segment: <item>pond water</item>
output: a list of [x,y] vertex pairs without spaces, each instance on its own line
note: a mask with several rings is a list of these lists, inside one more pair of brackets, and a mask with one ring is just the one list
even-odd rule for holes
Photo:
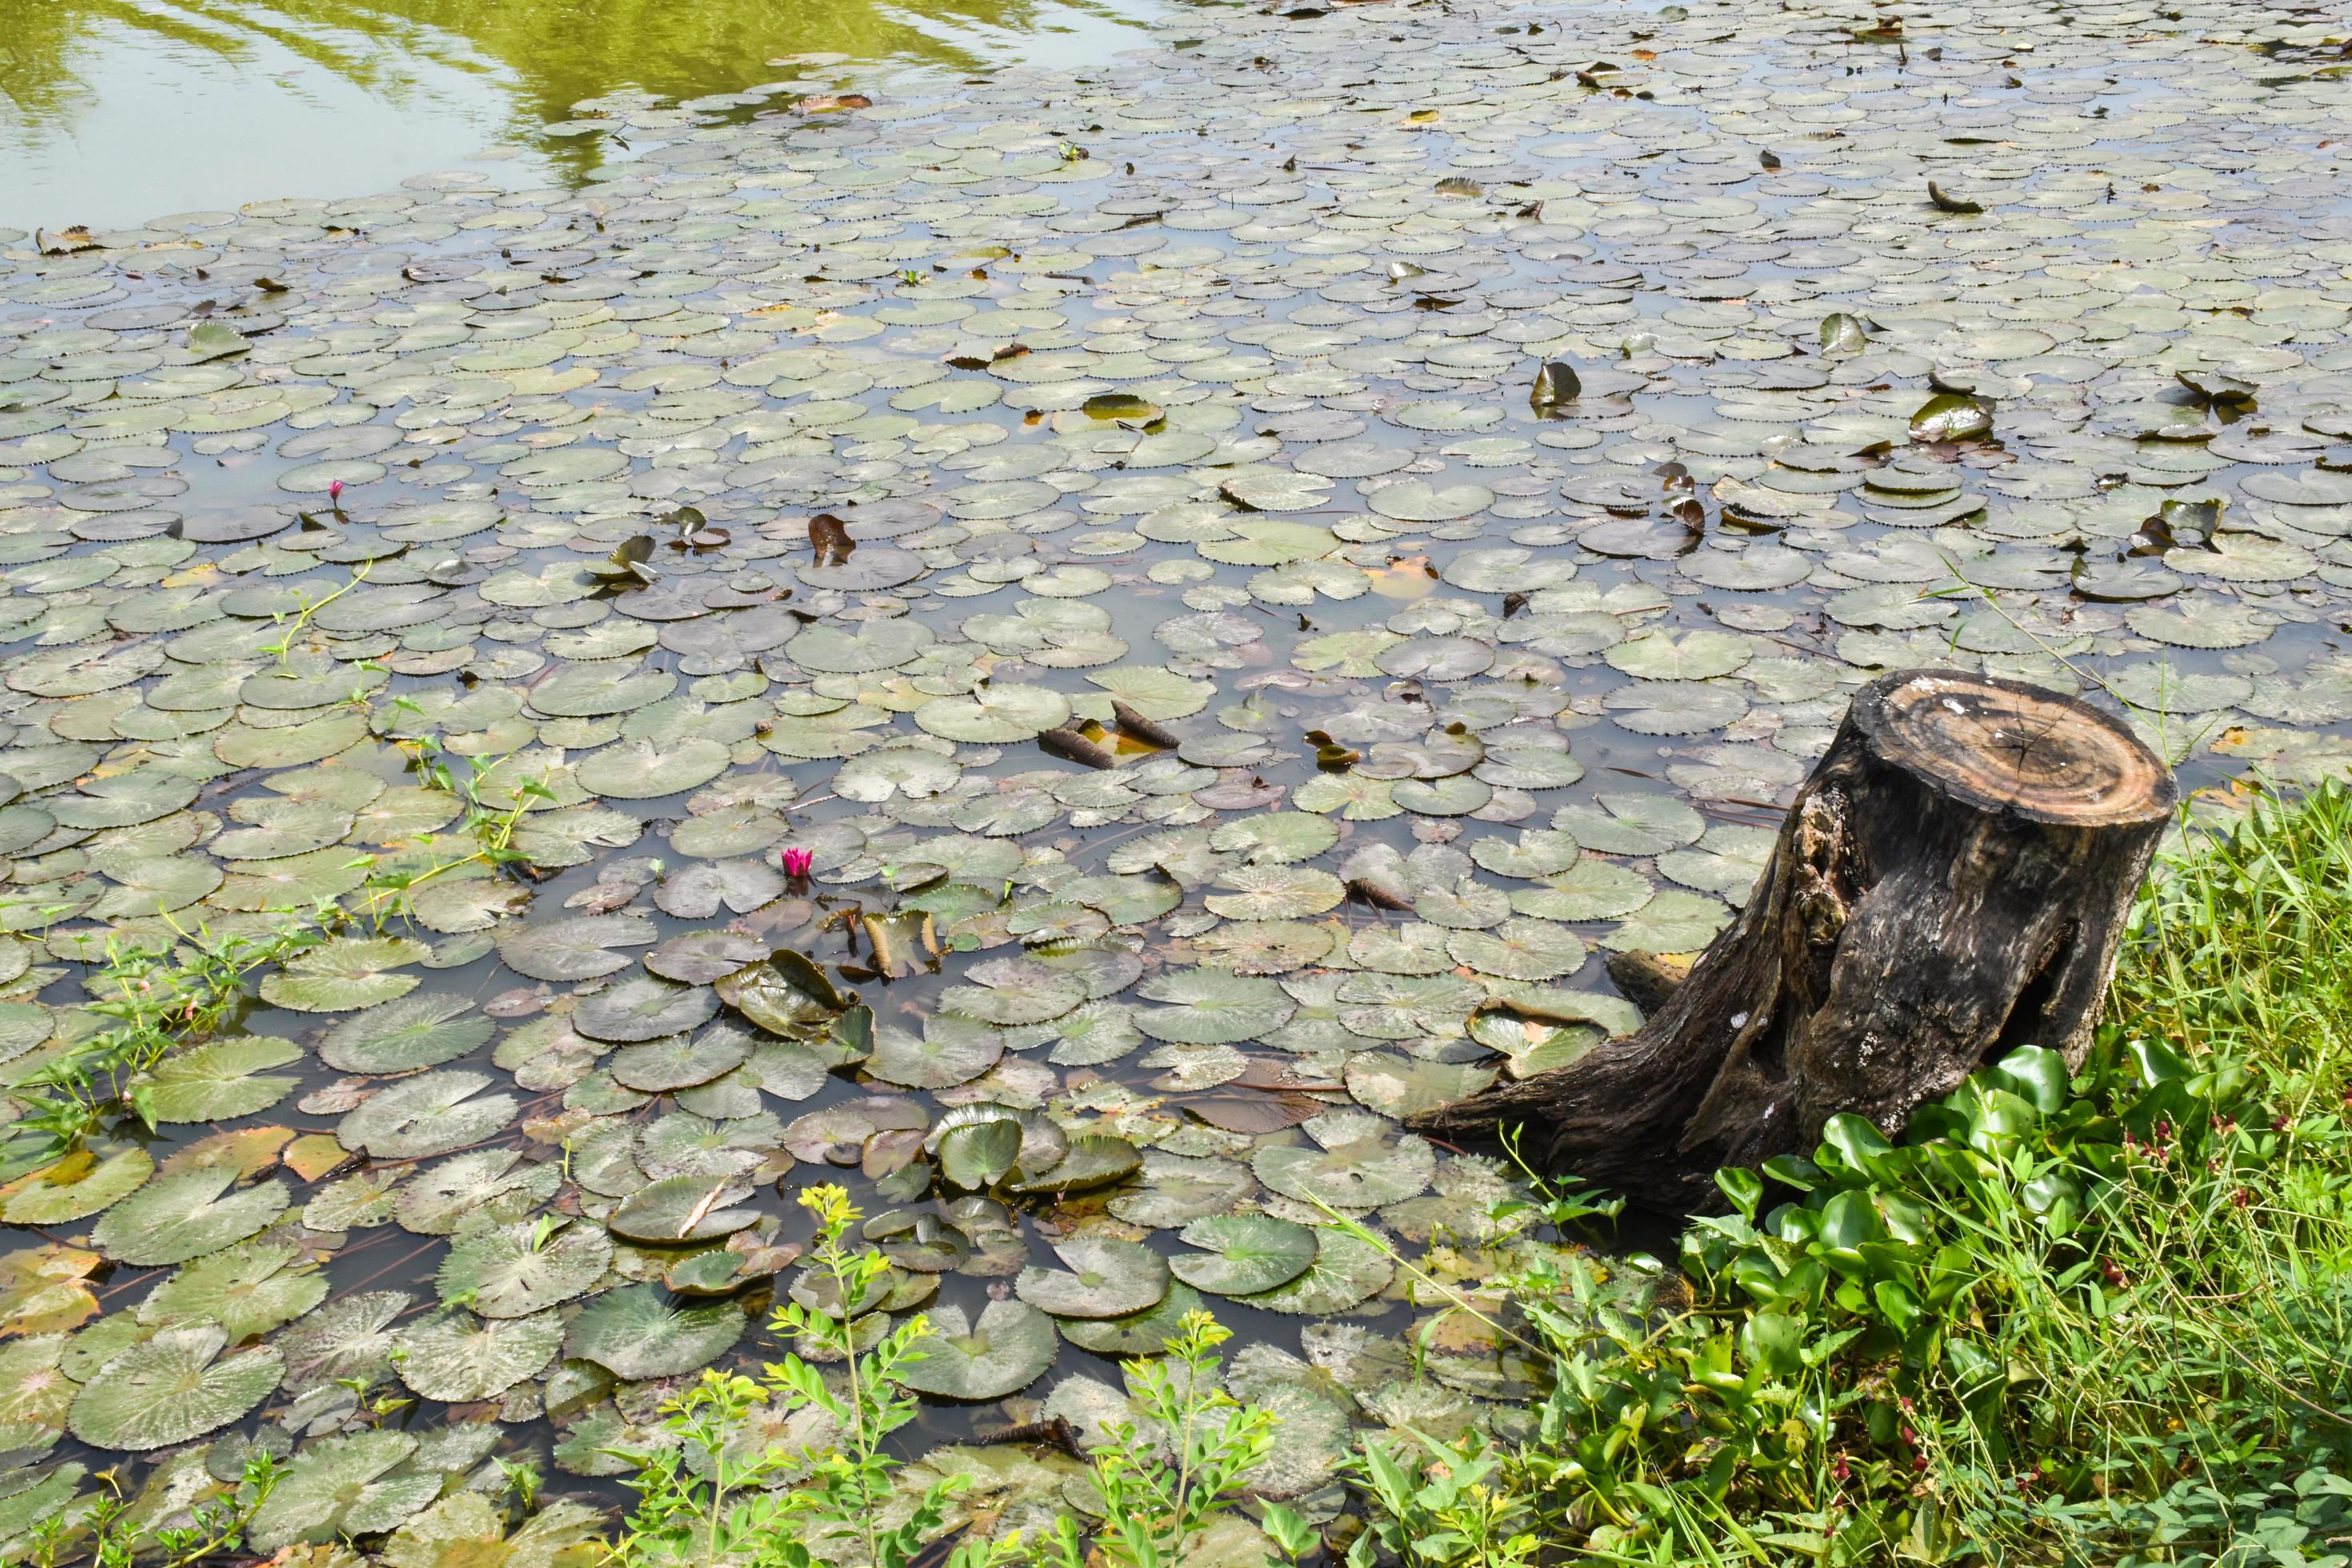
[[224,5],[191,0],[0,0],[0,226],[131,225],[170,211],[225,207],[264,197],[346,195],[459,161],[488,156],[551,180],[574,180],[626,148],[547,132],[580,98],[632,86],[681,100],[733,92],[774,79],[783,57],[837,57],[840,64],[970,74],[1012,61],[1071,69],[1092,66],[1143,41],[1141,25],[1169,7],[1155,0],[926,0],[903,7],[866,0],[292,0]]
[[[1469,1289],[1557,1244],[1487,1210],[1513,1186],[1502,1165],[1407,1135],[1400,1118],[1634,1026],[1602,954],[1699,949],[1748,895],[1784,804],[1862,681],[1899,667],[1948,663],[2063,687],[2123,713],[2198,786],[2338,775],[2352,760],[2352,217],[2343,42],[2320,13],[2240,5],[1986,5],[1879,22],[1855,7],[1729,4],[1190,8],[1151,21],[1138,57],[953,71],[745,59],[741,76],[550,73],[527,115],[571,150],[441,165],[318,196],[166,193],[114,226],[0,235],[0,1071],[16,1116],[0,1165],[0,1558],[23,1557],[39,1519],[86,1520],[104,1467],[164,1522],[265,1445],[300,1477],[255,1542],[398,1536],[399,1562],[454,1561],[498,1521],[434,1494],[497,1488],[496,1458],[535,1459],[561,1495],[608,1504],[613,1446],[651,1442],[660,1400],[705,1365],[773,1357],[768,1305],[799,1288],[800,1187],[845,1182],[897,1268],[886,1308],[940,1323],[922,1441],[1051,1412],[1093,1433],[1125,1413],[1121,1365],[1199,1300],[1242,1331],[1232,1382],[1286,1424],[1266,1490],[1328,1519],[1353,1433],[1517,1421],[1528,1370],[1458,1318],[1407,1363],[1434,1309],[1335,1211]],[[334,900],[354,918],[260,984],[250,1012],[139,1087],[156,1130],[119,1115],[62,1159],[36,1123],[39,1075],[104,1027],[106,952],[291,930]],[[984,1476],[972,1516],[1032,1527],[1072,1501],[1068,1460],[1004,1446],[929,1457]]]

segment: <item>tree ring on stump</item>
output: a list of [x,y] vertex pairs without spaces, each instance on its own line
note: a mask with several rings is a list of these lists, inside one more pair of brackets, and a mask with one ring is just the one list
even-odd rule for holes
[[2150,821],[2168,815],[2176,801],[2176,787],[2166,765],[2119,721],[2076,700],[2030,684],[1988,676],[1936,670],[1874,682],[1855,699],[1853,718],[1882,758],[1970,805],[2053,826],[2099,827]]

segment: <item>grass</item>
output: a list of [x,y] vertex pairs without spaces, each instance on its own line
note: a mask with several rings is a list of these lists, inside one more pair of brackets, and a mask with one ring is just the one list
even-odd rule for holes
[[[2345,1060],[2352,1008],[2352,794],[2334,786],[2291,804],[2260,798],[2234,828],[2189,831],[2138,900],[2097,1044],[2079,1074],[2049,1052],[2025,1048],[1920,1113],[1899,1145],[1853,1118],[1832,1121],[1816,1155],[1718,1175],[1734,1213],[1691,1222],[1675,1270],[1613,1267],[1591,1256],[1535,1255],[1505,1281],[1507,1330],[1539,1348],[1549,1384],[1531,1435],[1502,1446],[1388,1444],[1359,1484],[1369,1531],[1348,1561],[1487,1568],[1534,1562],[2328,1565],[2352,1564],[2352,1080]],[[1602,1207],[1574,1187],[1552,1193],[1552,1214],[1573,1223]]]

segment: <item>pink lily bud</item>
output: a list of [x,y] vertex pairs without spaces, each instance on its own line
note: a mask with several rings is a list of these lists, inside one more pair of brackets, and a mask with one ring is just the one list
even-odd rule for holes
[[795,879],[804,879],[810,874],[813,865],[813,850],[798,847],[788,847],[782,851],[782,866],[787,875]]
[[341,479],[331,480],[329,489],[331,502],[339,504],[341,495],[344,487]]

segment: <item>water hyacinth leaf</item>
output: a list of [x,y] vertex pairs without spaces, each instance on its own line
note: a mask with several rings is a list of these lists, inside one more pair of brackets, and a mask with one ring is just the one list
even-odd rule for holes
[[673,1304],[658,1288],[649,1285],[632,1285],[604,1293],[583,1309],[562,1338],[566,1357],[593,1361],[620,1377],[631,1379],[679,1376],[708,1365],[732,1347],[747,1327],[743,1310],[727,1301],[682,1306]]
[[399,1380],[421,1397],[455,1404],[496,1398],[544,1368],[564,1341],[564,1330],[558,1314],[551,1310],[512,1319],[485,1319],[463,1309],[452,1309],[415,1321],[396,1334],[392,1357]]
[[1107,1237],[1077,1237],[1054,1245],[1054,1250],[1066,1267],[1058,1271],[1033,1266],[1024,1268],[1014,1283],[1022,1301],[1057,1317],[1093,1319],[1117,1318],[1146,1310],[1165,1298],[1171,1279],[1167,1260],[1141,1244]]
[[200,1324],[164,1330],[113,1357],[75,1395],[68,1423],[76,1436],[96,1447],[144,1452],[203,1436],[243,1416],[277,1387],[284,1367],[278,1352],[268,1345],[222,1355],[227,1335],[216,1325]]
[[1318,1251],[1317,1233],[1311,1227],[1267,1215],[1207,1216],[1186,1225],[1179,1238],[1202,1251],[1171,1257],[1170,1266],[1176,1278],[1199,1289],[1220,1295],[1245,1295],[1272,1289],[1297,1279],[1313,1264]]
[[1056,1350],[1052,1321],[1042,1311],[1022,1300],[998,1300],[985,1305],[975,1323],[958,1306],[941,1306],[928,1311],[929,1331],[914,1342],[920,1357],[901,1367],[897,1381],[916,1392],[955,1400],[983,1402],[1004,1398],[1030,1385],[1051,1365]]

